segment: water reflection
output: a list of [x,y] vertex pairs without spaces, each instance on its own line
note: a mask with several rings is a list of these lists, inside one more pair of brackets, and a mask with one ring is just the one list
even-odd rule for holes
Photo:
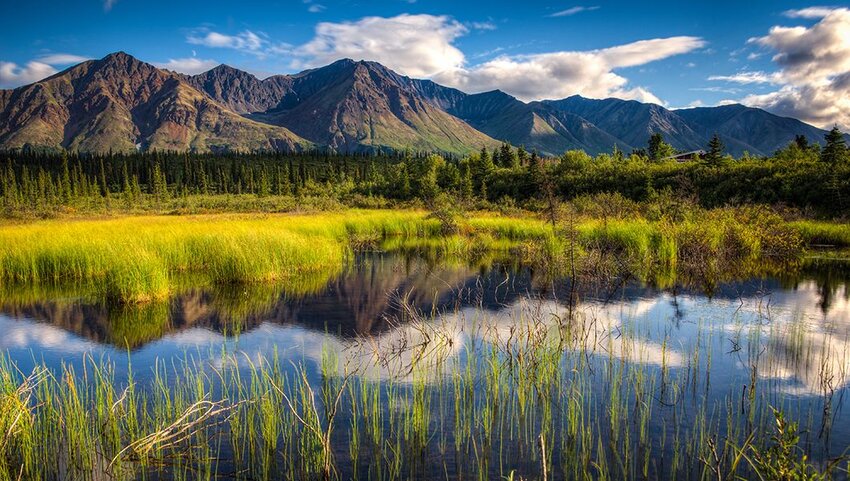
[[33,302],[34,294],[7,296],[0,304],[0,347],[20,359],[38,358],[57,363],[84,352],[112,356],[126,356],[126,349],[134,350],[133,360],[183,356],[188,349],[214,357],[224,347],[257,358],[279,352],[290,358],[319,360],[323,348],[345,353],[350,367],[373,370],[375,376],[407,377],[414,359],[440,375],[433,367],[446,358],[461,355],[477,341],[504,342],[524,319],[542,319],[548,335],[563,335],[564,328],[584,336],[581,348],[600,356],[673,368],[692,365],[694,352],[703,349],[713,353],[713,362],[740,374],[754,368],[760,377],[778,380],[786,393],[811,394],[835,391],[848,385],[847,345],[850,334],[850,271],[845,263],[814,260],[804,263],[798,272],[776,278],[750,279],[719,284],[710,298],[696,288],[678,286],[660,291],[634,282],[613,290],[578,287],[578,314],[569,318],[569,282],[547,279],[529,268],[508,268],[498,263],[486,268],[455,265],[438,267],[431,261],[388,255],[370,255],[360,258],[340,275],[321,287],[294,295],[280,286],[266,285],[183,290],[167,302],[138,306],[117,306],[95,299],[55,295]]

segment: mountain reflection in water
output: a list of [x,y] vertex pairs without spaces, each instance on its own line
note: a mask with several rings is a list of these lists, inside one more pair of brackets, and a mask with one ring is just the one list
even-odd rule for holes
[[[386,255],[363,256],[318,292],[293,296],[273,285],[188,289],[164,303],[138,306],[117,306],[97,300],[58,298],[26,303],[8,300],[0,304],[0,348],[19,358],[39,358],[60,362],[84,352],[117,355],[131,348],[136,360],[182,355],[190,349],[216,351],[215,346],[228,345],[253,357],[268,356],[279,350],[282,356],[319,361],[323,347],[346,353],[349,360],[360,367],[375,365],[375,357],[384,359],[377,375],[403,377],[411,356],[443,358],[460,354],[465,343],[482,337],[503,338],[520,319],[534,317],[542,320],[553,334],[568,315],[569,281],[551,281],[528,267],[510,268],[498,264],[481,269],[462,266],[434,267],[420,259]],[[711,336],[711,349],[717,352],[717,361],[739,371],[756,362],[759,376],[780,381],[785,392],[798,394],[815,393],[842,388],[848,383],[847,341],[850,334],[850,293],[845,269],[818,262],[787,278],[751,279],[722,284],[709,297],[695,289],[681,287],[659,291],[635,282],[610,291],[577,289],[578,304],[572,327],[587,333],[590,351],[632,362],[684,366],[706,330]],[[766,346],[754,362],[740,358],[751,342]],[[421,345],[423,337],[445,341],[421,354],[410,347]]]

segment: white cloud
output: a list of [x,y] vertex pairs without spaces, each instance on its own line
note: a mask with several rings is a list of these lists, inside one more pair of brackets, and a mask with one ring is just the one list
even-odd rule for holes
[[414,77],[430,77],[440,72],[461,67],[465,61],[465,55],[453,45],[453,41],[468,31],[467,27],[446,16],[403,14],[392,18],[376,17],[366,17],[354,22],[333,23],[323,22],[316,25],[316,34],[313,39],[295,50],[298,59],[293,66],[297,68],[321,66],[342,58],[350,58],[376,61],[394,70]]
[[563,17],[575,15],[579,13],[597,10],[601,7],[597,6],[575,6],[570,8],[556,12],[552,14],[548,15],[548,17]]
[[117,2],[119,0],[103,0],[103,5],[104,11],[109,12]]
[[621,67],[632,67],[663,59],[672,56],[689,52],[702,47],[707,43],[700,38],[687,36],[660,38],[647,40],[643,40],[623,45],[595,51],[598,55],[614,68]]
[[200,45],[211,48],[223,48],[232,49],[240,52],[257,56],[259,58],[264,58],[270,55],[279,54],[286,54],[290,52],[291,45],[284,43],[274,43],[270,41],[266,35],[249,30],[245,30],[235,35],[230,35],[210,30],[207,28],[202,28],[194,31],[187,36],[187,42],[194,45]]
[[493,49],[481,52],[474,55],[471,57],[476,59],[479,58],[487,57],[504,51],[506,49],[503,47],[498,47]]
[[193,75],[205,72],[219,65],[219,62],[211,59],[200,59],[192,57],[188,58],[183,58],[171,59],[167,62],[153,64],[157,67],[190,75]]
[[800,18],[811,19],[822,18],[832,13],[835,9],[831,7],[815,6],[801,9],[789,10],[782,13],[789,18]]
[[708,87],[696,87],[688,89],[694,91],[699,91],[717,93],[724,93],[733,95],[737,95],[741,92],[741,88],[731,88],[715,86]]
[[778,114],[797,118],[825,128],[837,124],[846,129],[850,128],[850,9],[844,8],[810,7],[806,9],[784,12],[787,17],[820,20],[812,26],[772,27],[766,36],[750,39],[749,43],[766,49],[773,53],[772,60],[780,68],[776,73],[745,72],[730,76],[717,76],[712,79],[744,83],[767,83],[780,85],[778,90],[764,94],[753,94],[741,99],[743,103],[764,108]]
[[434,77],[436,81],[471,92],[479,92],[496,89],[502,90],[523,100],[536,100],[548,98],[560,98],[575,94],[599,98],[611,96],[663,104],[659,98],[643,87],[630,87],[626,78],[613,71],[617,69],[641,65],[691,51],[703,46],[705,42],[697,37],[671,37],[673,38],[645,40],[599,50],[587,51],[567,51],[532,55],[502,56],[471,68],[460,68],[442,72]]
[[39,81],[58,72],[57,66],[62,66],[79,63],[88,60],[87,57],[71,54],[57,53],[44,55],[28,62],[25,65],[21,66],[14,62],[8,62],[0,61],[0,88],[13,88]]
[[15,87],[36,82],[57,72],[57,70],[48,64],[36,61],[30,61],[24,66],[20,66],[12,62],[0,62],[0,87],[5,88]]
[[722,81],[743,84],[775,84],[781,82],[781,76],[775,73],[767,73],[759,71],[754,71],[750,72],[742,72],[737,74],[725,76],[721,75],[710,76],[707,80],[714,81]]
[[263,40],[256,34],[248,29],[236,35],[227,35],[212,31],[206,32],[202,37],[195,34],[191,35],[187,39],[189,43],[216,48],[229,48],[238,50],[255,51],[259,50],[263,44]]
[[319,4],[313,4],[308,7],[308,11],[312,13],[319,13],[325,10],[327,8],[323,5]]
[[77,64],[91,59],[90,57],[61,53],[57,53],[55,54],[50,54],[40,57],[35,60],[51,65],[66,65]]
[[473,22],[469,24],[472,29],[476,30],[489,31],[496,30],[497,26],[491,21],[483,21],[481,22]]
[[412,77],[429,78],[446,85],[472,92],[500,89],[524,100],[564,97],[575,94],[597,97],[613,96],[657,103],[663,102],[645,88],[629,86],[627,78],[613,72],[617,69],[637,66],[695,50],[706,45],[701,38],[687,36],[645,40],[594,51],[565,51],[531,55],[501,56],[478,65],[468,66],[466,55],[455,46],[455,40],[469,32],[469,28],[447,16],[403,14],[395,17],[366,17],[354,22],[333,23],[325,22],[317,24],[315,38],[294,50],[296,57],[293,68],[309,68],[321,66],[342,58],[376,61],[398,72]]

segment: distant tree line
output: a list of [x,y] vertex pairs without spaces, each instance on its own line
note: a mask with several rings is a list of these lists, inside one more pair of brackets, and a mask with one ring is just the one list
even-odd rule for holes
[[212,154],[161,152],[125,154],[94,154],[19,152],[0,155],[0,198],[6,214],[74,205],[82,200],[102,202],[105,207],[131,207],[142,199],[159,204],[176,197],[197,195],[272,196],[357,196],[398,201],[430,200],[445,193],[465,202],[493,202],[539,206],[553,196],[566,199],[585,194],[616,192],[639,202],[665,192],[691,197],[707,207],[744,203],[783,204],[831,216],[845,216],[850,208],[850,153],[837,127],[826,135],[824,148],[802,136],[767,158],[745,155],[737,160],[725,154],[720,137],[714,136],[701,157],[685,163],[672,160],[675,150],[658,134],[651,135],[646,148],[626,154],[615,147],[612,152],[593,157],[580,150],[569,151],[554,159],[506,143],[496,150],[483,149],[460,159],[435,154],[400,152],[387,154],[273,153],[263,152]]

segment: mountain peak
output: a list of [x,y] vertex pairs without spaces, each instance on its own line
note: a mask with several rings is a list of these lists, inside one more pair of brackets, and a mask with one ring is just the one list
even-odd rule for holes
[[118,52],[111,53],[103,57],[100,61],[102,63],[120,63],[124,64],[129,63],[145,63],[130,55],[123,51],[116,51]]
[[236,75],[251,75],[250,73],[236,68],[226,64],[220,64],[207,71],[212,72],[223,74]]
[[394,71],[378,62],[363,59],[359,60],[355,60],[350,58],[343,58],[338,60],[337,60],[326,66],[317,68],[312,70],[332,70],[355,69],[364,69],[370,71],[375,71],[383,73],[391,72],[396,75]]
[[131,55],[125,52],[121,50],[108,54],[102,58],[104,59],[117,58],[136,58]]
[[496,89],[488,91],[479,93],[480,94],[474,94],[483,98],[502,99],[506,99],[517,100],[515,97],[499,89]]
[[240,80],[259,81],[256,76],[248,72],[231,66],[226,64],[220,64],[205,72],[194,76],[196,78],[209,78],[213,77],[219,79],[225,80],[240,79]]
[[142,61],[122,51],[107,55],[99,60],[94,61],[93,70],[103,73],[106,76],[120,76],[131,82],[135,80],[133,77],[154,75],[152,76],[165,77],[172,75],[165,71],[161,70],[150,64]]

